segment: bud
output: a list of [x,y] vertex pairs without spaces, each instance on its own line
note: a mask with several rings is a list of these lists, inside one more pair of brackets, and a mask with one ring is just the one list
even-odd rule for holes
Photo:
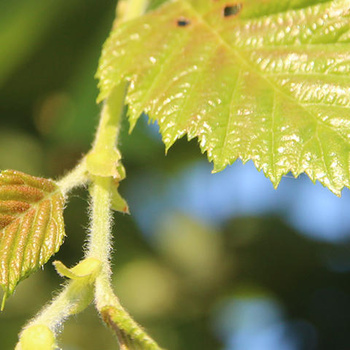
[[16,346],[15,350],[52,350],[56,349],[55,338],[53,333],[47,326],[43,325],[35,325],[27,328],[21,333],[20,339]]

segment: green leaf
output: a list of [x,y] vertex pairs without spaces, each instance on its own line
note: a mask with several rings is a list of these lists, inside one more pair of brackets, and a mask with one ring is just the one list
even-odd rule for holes
[[82,261],[72,268],[67,267],[60,261],[54,261],[53,264],[56,270],[62,277],[66,277],[73,280],[78,280],[83,282],[83,284],[93,284],[97,276],[101,270],[101,262],[94,258],[87,258]]
[[113,210],[121,212],[125,214],[130,214],[129,209],[129,207],[125,199],[120,195],[118,190],[119,184],[119,182],[114,181],[114,182],[111,188],[111,207]]
[[79,313],[89,306],[94,299],[94,283],[97,277],[101,270],[101,262],[94,258],[87,258],[82,261],[72,268],[66,267],[61,261],[56,261],[52,264],[56,267],[55,268],[59,275],[71,279],[71,290],[69,295],[72,300],[77,300],[76,305],[70,309],[70,314],[75,314]]
[[149,0],[147,8],[147,11],[153,10],[155,9],[167,1],[169,0]]
[[5,298],[12,293],[20,280],[26,277],[45,263],[59,248],[62,243],[65,234],[63,216],[64,199],[58,187],[53,181],[28,175],[18,171],[7,170],[0,172],[0,284],[5,293]]
[[277,186],[282,176],[291,171],[295,177],[304,172],[314,181],[318,180],[339,196],[343,186],[350,187],[349,167],[350,131],[350,2],[346,0],[323,1],[309,0],[271,1],[245,0],[235,2],[219,0],[177,0],[169,2],[140,18],[123,24],[113,30],[104,47],[98,71],[100,92],[99,101],[106,99],[120,82],[126,80],[130,82],[126,100],[129,105],[129,116],[132,129],[143,110],[158,124],[167,149],[178,139],[187,134],[189,139],[198,137],[201,149],[214,164],[214,172],[220,171],[239,158],[244,162],[251,160]]

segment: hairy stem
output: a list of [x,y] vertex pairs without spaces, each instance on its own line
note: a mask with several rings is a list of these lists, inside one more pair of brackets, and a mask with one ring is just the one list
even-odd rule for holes
[[83,310],[90,304],[93,298],[93,284],[95,276],[100,269],[100,265],[97,260],[87,259],[82,262],[72,269],[65,268],[63,264],[59,263],[59,269],[68,271],[73,277],[66,285],[59,295],[55,298],[32,320],[24,327],[20,335],[16,350],[35,349],[50,349],[57,348],[54,346],[55,336],[59,331],[66,318]]
[[[95,170],[91,192],[92,202],[91,230],[89,238],[87,256],[99,259],[102,263],[102,271],[100,276],[96,280],[96,302],[98,306],[107,305],[110,292],[114,295],[110,286],[110,279],[111,273],[109,261],[111,246],[111,207],[110,190],[112,183],[112,178],[107,176],[114,176],[113,171],[110,174],[106,173],[99,174],[99,168],[100,162],[107,162],[104,167],[110,165],[115,168],[113,161],[119,161],[113,157],[113,153],[117,152],[116,147],[117,139],[120,128],[120,121],[122,116],[124,104],[126,87],[126,83],[123,83],[116,87],[110,96],[104,103],[99,124],[92,151],[89,156],[92,165],[98,164],[94,169]],[[131,19],[139,16],[144,12],[149,0],[130,0],[126,2],[124,1],[118,1],[118,6],[124,9],[116,12],[122,14],[122,17],[117,19],[122,21]]]
[[[87,258],[94,258],[102,261],[102,269],[95,281],[95,299],[96,307],[105,323],[114,331],[118,338],[119,344],[122,349],[133,349],[126,344],[136,342],[144,349],[155,350],[161,349],[131,317],[122,307],[111,286],[111,270],[110,263],[111,241],[111,196],[112,176],[118,179],[118,173],[115,168],[121,158],[115,146],[120,126],[120,120],[123,112],[125,93],[127,85],[123,83],[115,88],[104,104],[100,122],[92,152],[89,154],[88,165],[95,176],[92,178],[91,195],[92,200],[91,207],[91,228],[88,245]],[[124,6],[116,12],[122,14],[122,18],[118,18],[114,25],[118,25],[118,20],[129,20],[142,14],[146,8],[148,1],[144,0],[133,0],[126,2],[120,2],[118,6]]]
[[120,129],[120,122],[124,107],[124,98],[127,84],[123,83],[116,87],[115,87],[111,95],[104,103],[101,113],[100,120],[92,150],[87,156],[87,168],[90,173],[97,176],[112,176],[116,178],[121,178],[121,174],[118,174],[117,168],[122,157],[116,147],[116,142]]
[[120,130],[120,123],[123,111],[124,105],[124,99],[126,87],[126,83],[122,83],[114,89],[109,99],[104,103],[97,132],[95,138],[93,146],[93,152],[101,153],[105,152],[109,152],[115,150],[116,141]]
[[102,262],[102,270],[108,280],[111,274],[110,269],[111,234],[111,210],[110,190],[112,179],[108,177],[96,177],[93,181],[91,188],[91,195],[92,199],[91,208],[92,212],[91,227],[91,231],[88,244],[87,257],[95,258]]
[[128,349],[133,349],[125,346],[127,342],[137,342],[143,349],[152,350],[160,350],[159,346],[153,340],[130,316],[121,305],[111,286],[110,252],[111,232],[110,192],[111,178],[96,177],[93,182],[91,191],[92,203],[92,214],[91,233],[88,248],[87,258],[92,258],[97,259],[102,262],[102,270],[95,279],[95,299],[96,307],[107,326],[113,330],[117,336],[121,348]]
[[83,158],[74,169],[67,174],[60,180],[56,182],[63,194],[63,195],[67,195],[69,191],[76,187],[81,186],[86,184],[88,180],[88,175],[86,165],[86,158]]
[[69,282],[65,287],[58,296],[35,317],[26,327],[27,328],[38,324],[38,325],[42,324],[48,326],[55,334],[63,322],[67,317],[71,315],[71,311],[76,308],[79,303],[79,296],[75,295],[72,293],[74,289],[73,282]]
[[[123,83],[115,88],[103,106],[99,126],[95,138],[92,149],[73,170],[57,182],[64,196],[75,187],[83,185],[91,180],[91,218],[90,231],[85,259],[80,263],[80,270],[90,260],[101,264],[97,272],[91,273],[91,278],[81,280],[81,276],[75,277],[74,273],[59,265],[60,271],[66,271],[65,276],[72,278],[57,297],[36,316],[24,329],[22,336],[28,330],[43,325],[55,333],[67,317],[84,309],[91,301],[93,285],[94,284],[96,307],[105,323],[116,333],[121,349],[129,350],[139,348],[147,350],[160,350],[160,348],[131,317],[122,307],[111,285],[111,269],[110,264],[111,240],[111,188],[125,176],[120,162],[121,156],[116,147],[117,139],[120,129],[120,120],[123,114],[125,94],[127,84]],[[117,13],[122,14],[113,25],[118,25],[119,21],[129,20],[142,14],[146,8],[148,0],[129,0],[127,1],[119,1]],[[18,349],[21,349],[21,337]]]

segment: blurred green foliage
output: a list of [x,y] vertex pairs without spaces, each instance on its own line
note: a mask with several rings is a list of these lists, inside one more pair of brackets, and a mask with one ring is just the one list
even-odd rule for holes
[[[304,320],[317,330],[317,345],[310,345],[308,336],[297,349],[344,349],[350,347],[346,329],[350,323],[350,306],[347,298],[337,298],[340,289],[349,295],[349,272],[339,273],[328,268],[327,256],[341,256],[348,249],[305,239],[277,217],[250,217],[235,219],[220,228],[211,227],[184,213],[176,212],[164,216],[159,215],[152,238],[143,234],[132,216],[115,215],[115,227],[114,284],[123,304],[163,347],[173,350],[210,350],[223,348],[224,339],[216,329],[220,307],[228,300],[254,299],[275,300],[284,311],[286,320]],[[114,17],[115,0],[93,1],[21,0],[13,2],[0,0],[0,133],[0,169],[13,168],[37,175],[57,178],[73,166],[89,148],[98,119],[99,108],[95,103],[97,92],[94,76],[102,44],[108,33]],[[126,181],[132,196],[137,197],[139,193],[132,193],[133,185],[145,174],[151,171],[161,178],[172,177],[193,162],[204,158],[194,141],[180,140],[165,158],[164,146],[151,132],[143,119],[129,136],[127,122],[123,124],[120,145],[128,175]],[[20,284],[14,296],[8,300],[5,310],[0,316],[0,349],[7,350],[13,349],[20,327],[47,302],[62,282],[50,264]],[[116,340],[100,322],[91,306],[80,315],[71,319],[64,328],[60,344],[63,349],[78,350],[116,349]],[[81,258],[87,224],[86,208],[88,199],[85,190],[73,192],[65,213],[67,238],[56,258],[69,266],[74,264]]]

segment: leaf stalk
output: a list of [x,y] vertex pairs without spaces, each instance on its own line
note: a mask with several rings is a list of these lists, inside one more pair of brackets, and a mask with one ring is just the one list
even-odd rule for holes
[[[131,317],[120,304],[118,297],[114,294],[111,282],[111,273],[110,258],[112,242],[111,226],[112,218],[112,188],[125,176],[123,168],[120,162],[121,156],[116,146],[120,128],[120,122],[124,112],[125,94],[127,87],[125,82],[115,88],[103,105],[99,124],[92,149],[79,163],[73,170],[56,183],[65,197],[73,188],[90,183],[91,205],[90,230],[85,258],[78,266],[72,269],[67,269],[61,262],[55,265],[59,273],[71,278],[58,296],[47,306],[23,329],[16,349],[21,349],[23,334],[28,334],[27,330],[36,330],[38,326],[47,326],[55,335],[68,316],[80,312],[91,303],[90,296],[93,287],[96,307],[106,325],[115,332],[121,349],[129,350],[137,348],[148,350],[160,350],[160,348]],[[148,0],[129,0],[127,1],[119,1],[117,13],[121,15],[114,24],[134,18],[142,14],[146,10]],[[75,272],[79,266],[85,266],[88,260],[101,263],[100,269],[85,279],[80,276],[75,277]]]

